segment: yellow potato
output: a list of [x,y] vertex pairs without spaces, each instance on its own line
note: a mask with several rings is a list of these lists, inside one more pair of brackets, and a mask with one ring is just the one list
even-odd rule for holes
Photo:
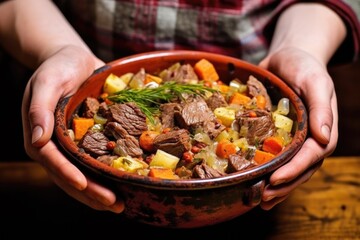
[[150,166],[153,167],[155,166],[160,167],[168,168],[174,170],[175,170],[176,166],[178,163],[180,159],[176,156],[170,154],[166,152],[159,149],[156,152],[156,153],[150,163]]
[[108,94],[111,95],[126,88],[127,84],[128,83],[124,82],[128,80],[128,78],[123,78],[119,77],[114,74],[111,73],[106,79],[103,87],[103,91]]
[[285,130],[287,132],[291,132],[293,124],[293,120],[288,117],[277,113],[273,113],[273,117],[274,123],[276,127]]
[[220,120],[221,120],[222,124],[226,126],[226,127],[230,127],[232,123],[235,119],[235,110],[233,109],[223,107],[219,107],[220,108],[216,108],[214,111],[215,116]]

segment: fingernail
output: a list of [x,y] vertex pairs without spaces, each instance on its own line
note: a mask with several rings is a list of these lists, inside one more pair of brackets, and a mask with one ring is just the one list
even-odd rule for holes
[[285,180],[281,179],[282,180],[278,180],[273,183],[272,186],[276,186],[281,184],[285,182]]
[[39,126],[37,126],[33,129],[32,134],[32,143],[34,143],[38,141],[41,137],[43,134],[43,129]]
[[265,198],[264,201],[269,201],[273,199],[274,198],[276,197],[274,196],[269,196]]
[[330,137],[330,130],[328,126],[327,125],[323,125],[321,128],[321,132],[324,138],[328,141],[329,141]]
[[122,202],[118,202],[116,203],[110,207],[109,206],[109,211],[111,211],[115,213],[122,213],[124,210],[124,203]]

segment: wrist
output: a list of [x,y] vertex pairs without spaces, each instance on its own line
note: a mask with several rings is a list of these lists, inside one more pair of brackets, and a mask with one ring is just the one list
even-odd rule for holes
[[327,63],[345,38],[346,34],[346,28],[341,18],[329,8],[324,5],[316,3],[299,3],[293,5],[284,11],[279,17],[271,44],[269,51],[269,55],[284,49],[291,48],[297,48],[310,54],[323,64],[327,64]]

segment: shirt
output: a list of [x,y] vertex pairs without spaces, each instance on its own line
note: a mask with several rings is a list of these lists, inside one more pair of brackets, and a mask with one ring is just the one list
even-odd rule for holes
[[[281,1],[275,0],[169,0],[96,0],[92,1],[86,0],[54,0],[57,4],[69,21],[80,34],[98,57],[105,61],[110,61],[120,57],[135,53],[156,50],[187,49],[207,51],[237,57],[252,63],[257,63],[266,56],[271,39],[273,28],[280,13],[293,4],[302,1],[286,0]],[[348,37],[335,55],[339,60],[357,60],[359,52],[360,32],[359,22],[360,6],[357,0],[324,0],[311,2],[319,2],[331,8],[343,18],[348,30]]]

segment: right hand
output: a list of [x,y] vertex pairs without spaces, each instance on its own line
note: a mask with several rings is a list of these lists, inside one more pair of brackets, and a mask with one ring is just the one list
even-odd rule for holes
[[64,46],[45,60],[35,72],[30,79],[26,87],[23,98],[22,109],[22,118],[25,150],[29,156],[43,166],[52,180],[69,195],[86,205],[97,210],[107,210],[117,213],[121,213],[124,209],[124,204],[122,200],[117,198],[116,194],[110,189],[94,181],[83,173],[66,158],[59,150],[56,145],[51,139],[54,127],[54,114],[56,106],[60,98],[72,95],[88,77],[92,74],[94,70],[105,64],[89,52],[79,47],[71,46]]

